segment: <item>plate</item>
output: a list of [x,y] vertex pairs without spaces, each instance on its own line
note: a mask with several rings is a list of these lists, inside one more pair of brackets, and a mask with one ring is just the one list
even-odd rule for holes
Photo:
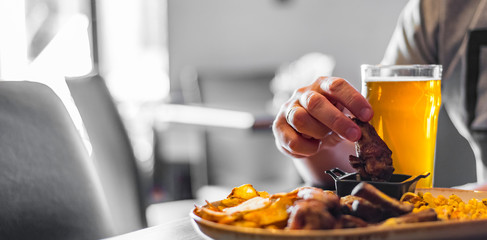
[[[388,240],[395,239],[487,239],[487,220],[453,221],[413,223],[395,226],[374,226],[362,228],[346,229],[318,230],[283,230],[252,228],[240,227],[215,223],[201,218],[196,215],[191,211],[192,224],[196,231],[203,237],[207,239],[244,240],[277,240],[286,239],[309,240],[336,240],[381,239]],[[442,195],[446,197],[452,194],[456,194],[465,202],[473,198],[482,199],[487,198],[487,192],[442,188],[419,188],[415,191],[426,192],[430,192],[434,196]]]

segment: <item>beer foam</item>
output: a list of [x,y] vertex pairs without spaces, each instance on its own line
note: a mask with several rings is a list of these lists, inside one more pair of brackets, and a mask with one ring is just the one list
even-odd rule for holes
[[363,79],[363,81],[368,82],[394,82],[413,81],[425,81],[440,80],[440,79],[432,77],[414,76],[391,76],[387,77],[367,77]]

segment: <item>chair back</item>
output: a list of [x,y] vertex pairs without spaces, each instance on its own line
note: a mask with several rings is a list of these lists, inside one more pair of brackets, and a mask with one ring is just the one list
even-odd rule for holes
[[109,216],[106,200],[103,195],[98,177],[81,138],[62,102],[52,90],[43,84],[30,82],[0,82],[0,239],[96,239],[111,236],[113,231]]
[[115,227],[116,234],[121,234],[146,227],[144,189],[131,143],[124,124],[113,99],[102,76],[91,76],[75,78],[68,78],[67,83],[76,106],[80,114],[93,150],[92,157],[95,162],[96,168],[100,177],[103,188],[107,198]]

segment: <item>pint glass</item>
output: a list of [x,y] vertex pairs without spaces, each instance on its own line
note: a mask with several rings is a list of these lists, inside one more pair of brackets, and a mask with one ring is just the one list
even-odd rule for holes
[[374,126],[378,134],[386,143],[392,151],[392,159],[396,174],[416,175],[431,172],[430,176],[418,182],[417,187],[432,187],[433,181],[437,127],[438,117],[441,101],[441,75],[442,69],[441,65],[391,65],[387,66],[375,65],[361,65],[362,81],[362,93],[373,107],[374,115],[370,123]]

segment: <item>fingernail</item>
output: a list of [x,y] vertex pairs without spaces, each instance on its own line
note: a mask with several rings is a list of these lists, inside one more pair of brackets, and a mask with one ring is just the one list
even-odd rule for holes
[[353,141],[354,141],[358,140],[359,136],[359,132],[358,129],[354,128],[351,128],[347,129],[347,130],[345,134],[347,139]]
[[368,121],[372,116],[371,117],[372,113],[372,110],[369,108],[363,108],[360,113],[360,116],[361,120]]

